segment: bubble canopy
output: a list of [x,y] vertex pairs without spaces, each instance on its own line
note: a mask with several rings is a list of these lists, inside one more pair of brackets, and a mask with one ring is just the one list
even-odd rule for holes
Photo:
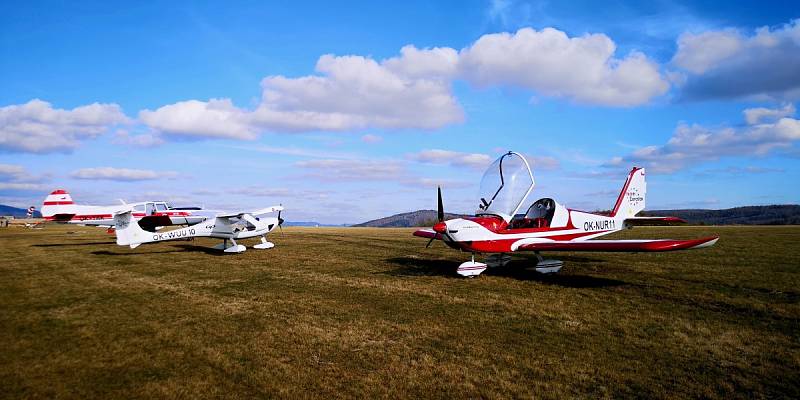
[[528,163],[522,155],[514,152],[508,152],[499,158],[488,167],[481,180],[479,194],[479,207],[475,215],[497,215],[508,221],[516,214],[535,185],[534,179]]

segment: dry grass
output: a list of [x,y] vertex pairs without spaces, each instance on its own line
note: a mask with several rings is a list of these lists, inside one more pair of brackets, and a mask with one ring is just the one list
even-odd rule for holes
[[272,238],[279,246],[268,251],[249,250],[241,255],[222,255],[206,248],[216,242],[205,240],[144,245],[136,250],[116,246],[102,229],[50,226],[43,230],[0,229],[0,398],[206,397],[477,397],[496,398],[519,397],[800,397],[800,290],[799,227],[721,227],[639,228],[619,236],[689,238],[716,232],[723,237],[716,247],[703,251],[645,255],[585,253],[551,255],[567,262],[561,274],[547,278],[525,269],[524,257],[472,280],[458,278],[453,270],[469,256],[440,246],[424,249],[425,241],[411,237],[408,229],[332,228],[291,228]]

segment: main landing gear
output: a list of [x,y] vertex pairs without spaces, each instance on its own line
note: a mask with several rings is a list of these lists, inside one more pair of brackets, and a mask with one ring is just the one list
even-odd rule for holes
[[556,273],[560,271],[563,266],[563,262],[559,260],[550,260],[544,259],[538,251],[536,251],[535,254],[537,258],[538,262],[535,267],[536,271],[543,274],[547,274]]
[[[457,272],[459,275],[472,278],[478,276],[488,268],[503,267],[511,261],[511,255],[504,253],[492,254],[486,257],[486,263],[475,262],[473,252],[471,261],[465,262],[458,267]],[[536,272],[543,274],[550,274],[559,272],[563,266],[563,262],[559,260],[544,259],[538,251],[535,254],[538,261],[534,268]]]
[[267,241],[265,236],[261,236],[261,243],[254,245],[253,248],[258,249],[269,249],[275,247],[274,243],[270,242]]
[[215,246],[213,248],[218,250],[222,250],[227,253],[240,253],[246,251],[246,247],[242,245],[237,244],[234,239],[230,239],[232,245],[228,248],[228,239],[224,239],[223,243]]

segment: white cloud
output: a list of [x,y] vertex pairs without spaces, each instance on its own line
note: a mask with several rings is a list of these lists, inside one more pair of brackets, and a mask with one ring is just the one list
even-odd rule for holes
[[177,172],[167,171],[160,171],[133,169],[106,167],[99,167],[97,168],[84,168],[72,172],[70,176],[77,179],[94,180],[136,181],[149,180],[153,180],[169,178],[173,178],[177,176]]
[[248,123],[248,113],[235,107],[230,99],[212,99],[207,102],[194,100],[184,101],[161,107],[154,111],[148,110],[142,110],[139,114],[139,119],[146,125],[155,130],[176,136],[237,139],[253,140],[258,136],[255,128]]
[[529,28],[523,28],[513,34],[509,33],[488,34],[481,37],[471,46],[460,51],[459,66],[461,75],[470,82],[480,86],[515,86],[530,89],[542,95],[567,98],[580,102],[610,106],[633,106],[643,104],[667,91],[669,84],[661,74],[658,65],[639,52],[633,52],[621,59],[613,57],[617,46],[605,34],[589,34],[578,37],[569,37],[566,33],[549,27],[539,31]]
[[677,42],[678,50],[672,61],[676,65],[693,73],[700,74],[716,66],[722,61],[740,52],[744,46],[744,39],[738,31],[729,28],[724,30],[704,32],[699,34],[685,33],[680,36]]
[[760,108],[752,108],[744,110],[745,120],[747,124],[752,125],[764,122],[774,122],[782,118],[794,115],[796,110],[793,104],[785,104],[782,108],[778,109]]
[[463,121],[463,111],[450,91],[449,82],[436,79],[414,78],[396,73],[372,59],[359,56],[342,56],[324,55],[318,60],[316,68],[322,75],[291,78],[272,76],[262,80],[262,103],[253,114],[253,123],[268,129],[279,131],[338,130],[364,129],[369,127],[433,129]]
[[482,169],[489,165],[492,161],[491,157],[485,154],[475,153],[466,153],[437,149],[425,150],[415,154],[409,155],[409,158],[420,162],[443,165],[449,165],[459,167],[468,167],[478,169]]
[[384,60],[382,63],[387,69],[399,75],[411,78],[429,79],[434,78],[452,79],[457,73],[459,56],[457,50],[447,47],[436,47],[428,49],[419,49],[412,45],[407,45],[401,48],[401,56]]
[[670,173],[698,163],[714,160],[727,156],[764,156],[776,149],[791,147],[794,142],[800,141],[800,120],[787,117],[783,117],[774,122],[758,123],[759,118],[755,118],[752,123],[742,127],[725,127],[713,129],[696,124],[691,125],[683,123],[679,124],[673,135],[665,145],[641,147],[625,157],[616,157],[609,162],[607,166],[620,166],[631,163],[647,166],[651,172],[662,173]]
[[34,99],[25,104],[0,107],[0,150],[15,152],[46,153],[59,151],[63,152],[70,151],[77,147],[82,139],[94,138],[108,130],[110,126],[129,122],[128,118],[124,115],[119,106],[115,104],[103,104],[95,103],[70,110],[54,109],[50,103],[38,99]]
[[201,137],[240,139],[254,139],[259,132],[276,132],[342,131],[364,129],[373,127],[395,129],[413,128],[432,129],[463,121],[463,111],[450,91],[450,82],[433,76],[444,71],[439,62],[454,54],[446,49],[419,50],[407,46],[400,57],[387,60],[391,68],[370,58],[359,56],[342,56],[324,55],[318,59],[316,70],[321,74],[295,78],[268,76],[261,81],[262,95],[260,104],[252,111],[236,108],[229,99],[213,99],[207,102],[191,100],[164,106],[154,111],[145,110],[140,113],[140,119],[149,127],[168,134]]
[[418,48],[412,45],[403,46],[398,56],[378,61],[369,57],[354,55],[341,56],[323,55],[316,61],[316,74],[302,77],[268,76],[261,81],[262,97],[252,110],[238,108],[228,99],[190,100],[140,112],[139,119],[153,130],[173,135],[213,138],[254,139],[261,132],[349,131],[372,128],[395,129],[435,129],[464,121],[464,113],[451,88],[453,81],[461,79],[478,86],[514,86],[532,90],[538,95],[560,97],[586,103],[610,106],[633,106],[643,104],[667,91],[669,84],[655,63],[639,52],[633,52],[622,58],[615,58],[616,44],[603,33],[570,38],[563,32],[549,27],[541,31],[525,28],[516,32],[484,35],[471,45],[459,51],[448,47]]
[[744,97],[783,99],[793,99],[800,98],[800,20],[795,20],[775,30],[765,27],[757,29],[752,35],[747,35],[736,29],[726,29],[695,34],[685,32],[678,40],[678,49],[672,60],[673,64],[689,72],[685,85],[682,89],[682,95],[689,99],[731,98]]

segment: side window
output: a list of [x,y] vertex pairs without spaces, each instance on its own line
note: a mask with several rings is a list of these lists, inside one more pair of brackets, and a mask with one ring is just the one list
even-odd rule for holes
[[138,205],[136,205],[133,210],[134,212],[139,213],[144,213],[145,211],[145,206],[142,204]]
[[156,203],[156,207],[157,211],[162,212],[168,211],[167,210],[166,204],[162,203]]
[[146,203],[146,215],[153,215],[155,212],[155,205],[152,203]]

